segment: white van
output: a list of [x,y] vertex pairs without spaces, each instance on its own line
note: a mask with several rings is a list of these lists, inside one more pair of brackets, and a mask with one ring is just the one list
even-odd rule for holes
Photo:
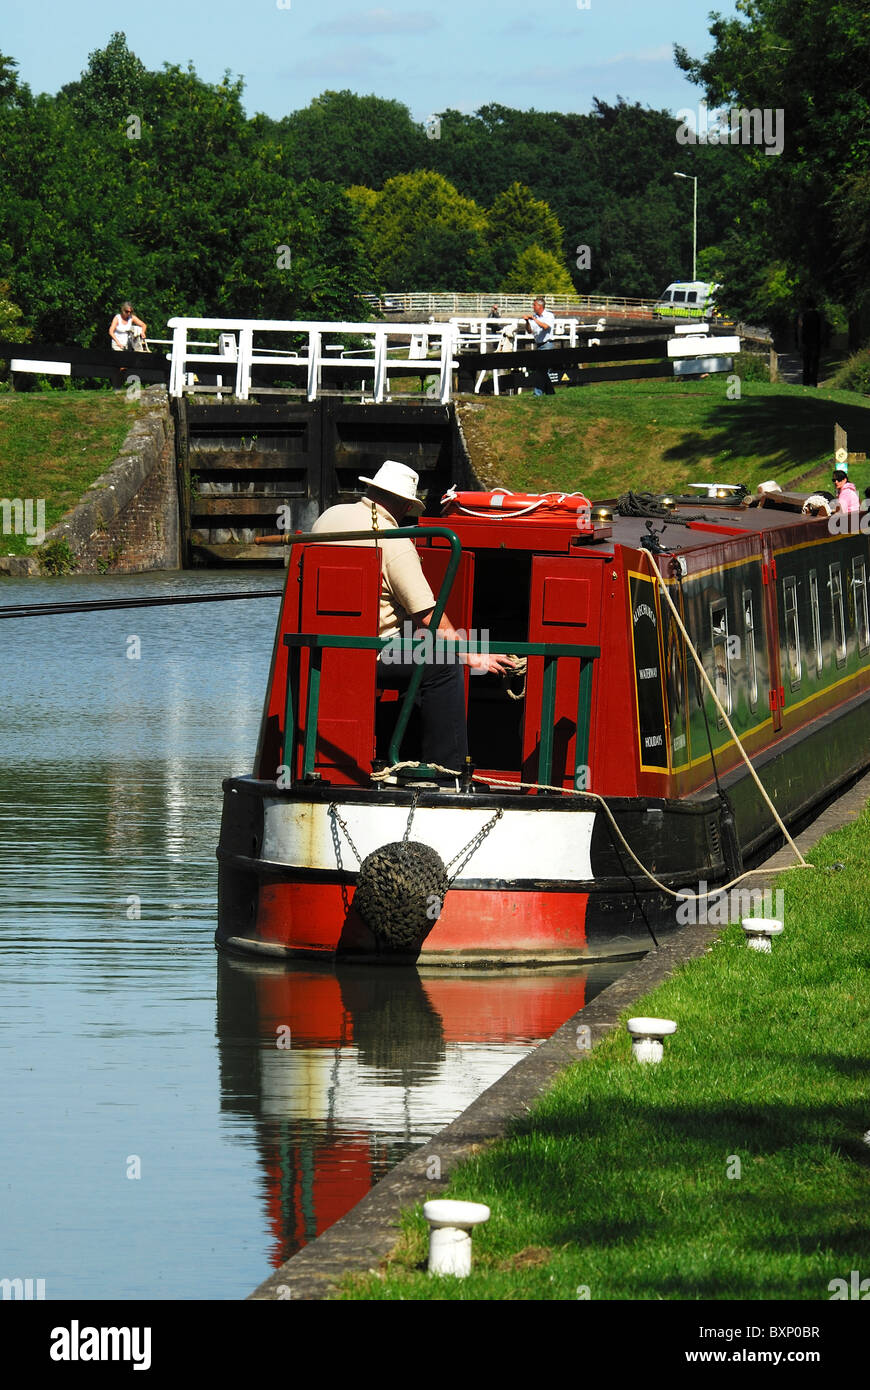
[[691,282],[674,282],[667,287],[654,307],[654,316],[680,319],[708,319],[716,315],[715,293],[721,286],[717,283],[693,281]]

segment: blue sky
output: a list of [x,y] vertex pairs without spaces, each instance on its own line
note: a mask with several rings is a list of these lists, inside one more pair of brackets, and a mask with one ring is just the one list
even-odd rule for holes
[[306,105],[324,89],[348,89],[403,101],[418,121],[449,106],[469,113],[488,102],[542,110],[588,112],[594,96],[613,102],[618,95],[657,108],[695,107],[703,93],[686,82],[673,64],[672,47],[678,41],[697,57],[710,50],[708,9],[734,15],[734,0],[660,0],[589,0],[589,8],[578,8],[578,0],[548,0],[538,9],[528,0],[501,0],[485,4],[467,0],[393,0],[392,4],[371,5],[343,0],[176,0],[150,0],[134,7],[112,0],[35,0],[14,2],[14,10],[3,17],[0,51],[19,61],[19,76],[37,92],[54,92],[80,75],[92,50],[104,47],[115,29],[123,31],[131,48],[149,69],[191,60],[200,78],[218,82],[226,69],[245,78],[245,104],[249,115],[259,110],[275,118]]

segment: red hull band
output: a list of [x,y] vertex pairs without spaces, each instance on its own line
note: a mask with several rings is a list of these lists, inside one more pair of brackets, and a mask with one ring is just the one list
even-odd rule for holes
[[[586,1003],[586,975],[576,971],[551,975],[547,971],[520,974],[428,973],[420,981],[420,989],[432,1010],[440,1017],[445,1042],[502,1043],[507,1035],[535,1038],[548,1037]],[[318,963],[292,970],[267,971],[256,979],[257,1018],[262,1042],[274,1045],[283,1028],[290,1027],[293,1048],[330,1048],[355,1044],[354,1009],[342,987],[341,977]]]
[[[490,957],[513,953],[575,954],[585,952],[587,893],[480,889],[454,891],[447,896],[442,913],[422,946],[420,960],[446,953],[479,953]],[[352,908],[353,888],[335,884],[283,883],[261,885],[254,939],[306,954],[334,955],[344,951],[377,951],[378,941]]]

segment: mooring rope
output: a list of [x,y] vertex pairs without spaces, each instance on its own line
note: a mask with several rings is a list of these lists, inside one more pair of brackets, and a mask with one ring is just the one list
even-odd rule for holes
[[[712,888],[706,893],[692,894],[670,888],[659,880],[640,860],[625,837],[604,797],[592,791],[536,782],[527,782],[502,779],[474,773],[472,778],[487,787],[499,787],[512,790],[534,790],[552,792],[567,796],[590,799],[598,803],[608,819],[616,835],[643,876],[664,894],[685,902],[700,901],[728,890],[751,875],[779,873],[794,867],[815,868],[804,860],[786,832],[786,836],[799,858],[800,864],[757,868],[748,870],[725,883]],[[460,772],[436,764],[421,764],[417,762],[401,762],[371,775],[373,780],[382,781],[398,770],[411,767],[427,766],[446,775],[460,777]]]

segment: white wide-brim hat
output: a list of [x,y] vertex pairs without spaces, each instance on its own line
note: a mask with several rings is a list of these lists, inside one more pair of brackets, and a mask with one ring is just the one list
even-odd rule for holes
[[360,476],[359,481],[401,499],[406,505],[406,510],[413,512],[418,516],[422,514],[425,502],[417,497],[418,474],[408,466],[394,460],[385,460],[373,478]]

